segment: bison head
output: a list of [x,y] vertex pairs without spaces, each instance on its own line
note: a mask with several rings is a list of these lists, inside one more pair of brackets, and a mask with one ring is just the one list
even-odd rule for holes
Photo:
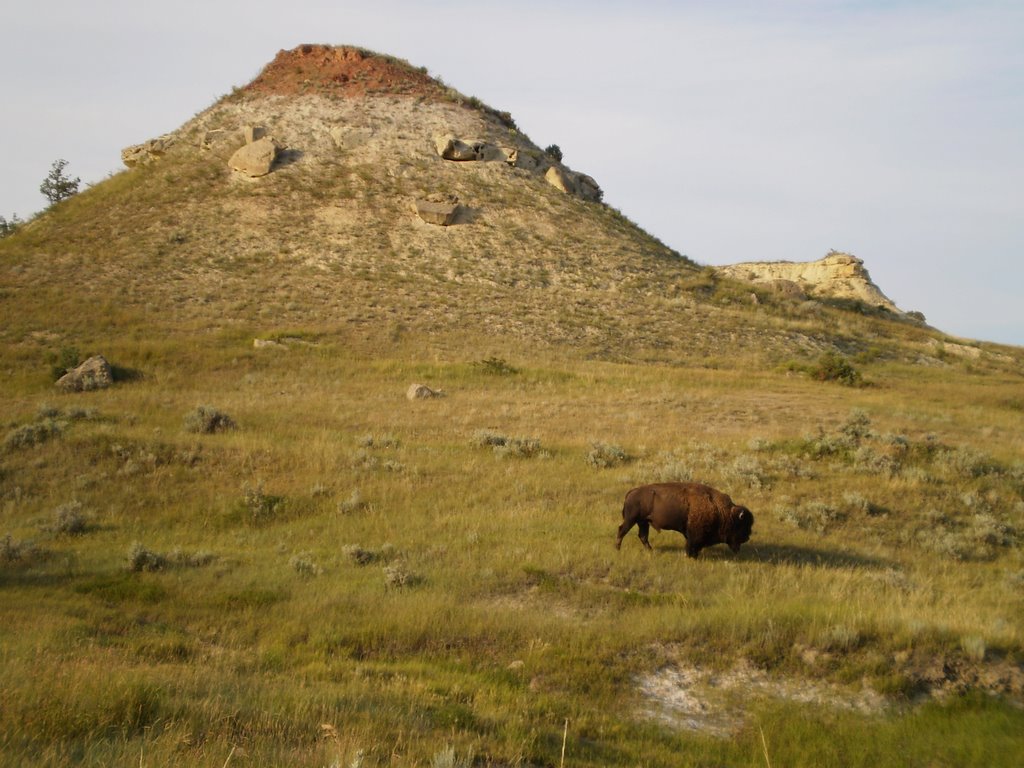
[[734,553],[738,553],[741,544],[749,541],[754,521],[753,515],[746,507],[735,505],[731,508],[730,518],[725,541]]

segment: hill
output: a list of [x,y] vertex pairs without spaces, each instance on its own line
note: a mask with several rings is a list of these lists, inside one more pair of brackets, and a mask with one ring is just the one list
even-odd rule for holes
[[[354,48],[310,45],[281,52],[257,77],[166,134],[124,151],[128,169],[62,202],[0,241],[0,364],[5,372],[0,479],[0,640],[6,670],[0,720],[0,765],[517,765],[618,765],[797,765],[1012,764],[1022,745],[1024,522],[1024,351],[949,337],[870,294],[831,292],[807,277],[702,268],[603,204],[599,183],[533,143],[507,115],[402,61]],[[613,549],[625,491],[653,479],[711,482],[754,511],[753,539],[735,555],[718,546],[689,561],[678,534],[654,535],[651,555],[632,537]],[[74,393],[55,387],[54,378],[99,353],[110,361],[110,386]],[[412,383],[446,396],[406,399]]]

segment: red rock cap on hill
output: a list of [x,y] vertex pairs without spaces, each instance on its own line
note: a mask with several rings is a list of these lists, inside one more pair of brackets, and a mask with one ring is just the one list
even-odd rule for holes
[[317,92],[340,97],[356,97],[372,94],[386,94],[422,97],[444,98],[446,90],[444,86],[428,75],[425,69],[417,69],[405,61],[354,47],[304,44],[290,50],[281,50],[253,81],[242,89],[244,93],[264,95],[292,95]]

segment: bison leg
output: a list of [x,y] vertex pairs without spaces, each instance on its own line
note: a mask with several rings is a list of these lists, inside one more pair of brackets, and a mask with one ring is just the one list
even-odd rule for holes
[[638,521],[638,534],[641,541],[647,550],[651,550],[652,548],[648,540],[650,525],[647,521]]
[[635,521],[627,518],[623,522],[618,529],[616,544],[617,549],[621,548],[621,543],[623,539],[634,524]]
[[686,553],[689,558],[697,558],[699,554],[701,547],[688,539],[686,546]]

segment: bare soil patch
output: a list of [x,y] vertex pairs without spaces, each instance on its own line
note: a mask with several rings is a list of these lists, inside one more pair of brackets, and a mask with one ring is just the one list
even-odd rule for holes
[[[638,689],[646,699],[645,716],[658,720],[672,727],[723,737],[731,736],[745,725],[749,706],[752,701],[772,699],[849,711],[869,715],[882,715],[897,707],[897,701],[878,692],[865,684],[858,687],[842,686],[800,675],[774,676],[741,659],[730,669],[723,671],[678,663],[666,666],[637,680]],[[901,705],[919,705],[931,701],[941,701],[973,690],[1004,698],[1019,706],[1024,706],[1024,668],[1007,660],[978,663],[939,658],[934,658],[922,665],[904,660],[896,664],[911,672],[921,685],[921,694],[910,702],[902,700]]]
[[889,706],[885,698],[871,689],[851,690],[839,686],[798,677],[774,677],[742,660],[729,670],[717,671],[694,666],[670,666],[639,678],[639,689],[647,700],[646,715],[674,727],[724,737],[732,735],[745,724],[747,706],[752,699],[777,699],[801,703],[819,705],[869,714],[882,714]]
[[415,68],[402,60],[377,54],[354,47],[305,44],[290,50],[281,50],[253,81],[243,89],[247,93],[265,95],[290,95],[324,92],[343,97],[359,97],[371,94],[398,94],[414,97],[433,97],[442,100],[445,89],[424,70]]

